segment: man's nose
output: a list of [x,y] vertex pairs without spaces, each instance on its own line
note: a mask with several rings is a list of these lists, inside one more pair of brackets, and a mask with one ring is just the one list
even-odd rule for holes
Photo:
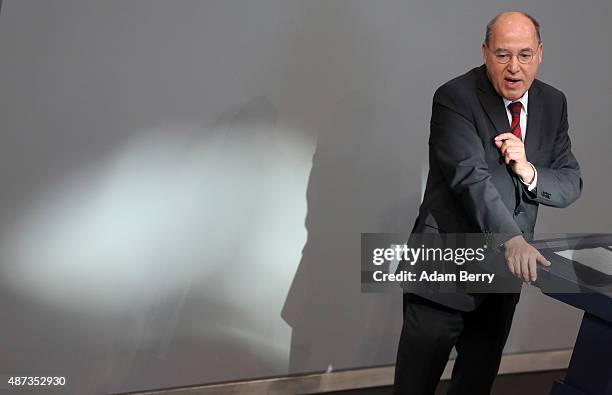
[[518,57],[516,56],[512,56],[508,64],[508,69],[511,73],[515,73],[519,71],[519,64]]

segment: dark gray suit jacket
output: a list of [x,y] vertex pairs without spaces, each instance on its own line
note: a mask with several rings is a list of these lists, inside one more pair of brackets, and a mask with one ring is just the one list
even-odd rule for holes
[[[538,176],[537,189],[530,191],[501,159],[500,154],[493,141],[495,136],[510,129],[503,99],[496,93],[487,76],[484,64],[442,85],[434,94],[429,139],[429,171],[425,193],[412,233],[466,233],[505,234],[505,239],[495,240],[502,243],[514,235],[533,232],[539,204],[557,207],[566,207],[578,198],[583,187],[578,162],[572,153],[568,129],[566,98],[562,92],[536,79],[529,90],[528,115],[525,147],[527,159],[536,167]],[[424,294],[423,296],[450,307],[466,311],[472,310],[482,299],[482,295],[457,294]]]

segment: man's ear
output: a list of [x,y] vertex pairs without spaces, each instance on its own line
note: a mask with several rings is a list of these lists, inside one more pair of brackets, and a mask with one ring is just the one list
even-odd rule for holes
[[487,48],[485,42],[484,44],[483,42],[481,50],[482,48],[483,63],[486,63],[487,55]]
[[538,64],[541,64],[542,60],[543,47],[543,43],[540,43],[538,47],[538,52],[537,50],[538,56]]

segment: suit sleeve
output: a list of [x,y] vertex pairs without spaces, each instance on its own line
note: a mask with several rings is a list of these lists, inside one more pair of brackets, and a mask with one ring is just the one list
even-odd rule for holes
[[515,235],[522,233],[492,182],[490,172],[485,157],[485,150],[480,136],[470,118],[465,102],[446,85],[437,90],[434,96],[430,129],[430,153],[434,158],[442,173],[445,181],[455,197],[461,204],[470,218],[485,233],[502,234],[495,240],[496,244],[503,242]]
[[567,100],[562,94],[562,113],[558,131],[555,138],[553,152],[553,160],[549,167],[535,165],[538,173],[537,187],[532,191],[528,191],[525,187],[526,194],[531,200],[548,206],[557,207],[565,207],[571,204],[580,196],[583,186],[580,169],[579,165],[571,150],[571,142],[568,133]]

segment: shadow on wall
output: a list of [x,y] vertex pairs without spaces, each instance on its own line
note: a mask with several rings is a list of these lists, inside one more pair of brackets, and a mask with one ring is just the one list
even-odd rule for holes
[[[361,294],[360,273],[360,232],[397,232],[410,230],[416,211],[418,195],[415,186],[413,195],[399,201],[401,183],[392,175],[401,174],[398,161],[385,155],[384,147],[377,147],[375,126],[376,107],[363,92],[353,92],[340,100],[329,124],[320,130],[307,190],[308,210],[306,220],[308,236],[301,260],[281,314],[283,318],[292,328],[289,374],[361,367],[365,360],[372,365],[393,364],[395,357],[397,336],[401,327],[401,298],[396,294]],[[379,224],[374,230],[371,224]]]
[[[12,139],[18,143],[5,161],[22,180],[3,197],[3,224],[11,236],[15,233],[4,218],[21,225],[21,214],[40,203],[58,222],[37,216],[28,227],[59,254],[56,267],[34,237],[14,246],[30,264],[28,283],[24,282],[22,261],[9,259],[16,278],[11,287],[0,287],[0,306],[10,313],[10,321],[0,331],[15,342],[0,345],[12,359],[0,363],[26,374],[52,366],[56,374],[69,373],[76,393],[114,392],[322,370],[393,362],[401,321],[399,296],[361,294],[359,278],[359,232],[409,230],[417,208],[417,185],[405,158],[389,157],[380,141],[406,143],[404,134],[391,129],[407,115],[372,100],[383,85],[374,78],[377,64],[354,47],[356,22],[346,14],[346,3],[307,3],[304,22],[286,58],[293,60],[280,75],[273,66],[259,89],[232,89],[234,85],[205,90],[191,77],[191,48],[173,45],[194,36],[196,23],[156,23],[133,18],[141,13],[136,5],[116,22],[128,32],[135,26],[139,34],[125,35],[101,18],[97,27],[82,32],[84,38],[108,37],[93,46],[89,40],[61,40],[67,60],[77,53],[76,66],[58,74],[41,61],[40,78],[60,87],[59,108],[47,106],[36,85],[16,101]],[[228,23],[227,40],[203,41],[202,49],[229,48],[205,59],[222,59],[228,73],[214,74],[208,66],[205,78],[227,80],[235,71],[248,70],[234,87],[251,86],[250,63],[242,63],[251,52],[235,59],[232,31],[242,38],[245,34]],[[349,93],[339,100],[330,121],[319,128],[319,115],[327,113],[332,96],[361,81],[369,81],[362,92]],[[47,200],[48,191],[75,196],[76,203],[66,202],[66,216]],[[303,242],[304,187],[309,173],[306,226],[309,233],[297,274],[295,269]],[[318,146],[310,169],[311,144],[303,144],[302,130],[319,130]],[[300,126],[289,132],[277,129],[278,114]],[[74,173],[83,182],[82,189],[64,189],[62,185]],[[22,123],[19,116],[31,109],[30,100],[36,102],[42,112]],[[277,97],[280,110],[265,96],[243,101],[247,91]],[[125,243],[125,234],[151,235],[137,243]],[[289,370],[286,365],[290,331],[279,318],[279,311],[292,330]],[[82,225],[92,215],[107,227]],[[201,133],[209,118],[218,119],[211,132]],[[116,67],[108,67],[97,59],[117,59]],[[171,121],[194,120],[185,128]],[[61,236],[67,229],[81,241]],[[63,110],[73,114],[67,127]],[[285,293],[294,274],[293,284],[285,302]],[[86,16],[96,10],[83,4]],[[101,246],[112,252],[111,258],[101,252]],[[45,55],[43,44],[33,52]],[[118,204],[109,207],[100,196]],[[29,156],[21,155],[21,147],[27,147]],[[69,31],[80,32],[78,23]],[[127,161],[114,162],[117,155]]]
[[[12,357],[0,363],[1,371],[22,374],[33,371],[70,376],[70,390],[76,393],[109,393],[277,374],[285,368],[286,360],[269,334],[269,321],[278,314],[283,295],[276,297],[278,306],[270,308],[267,291],[274,286],[259,280],[279,274],[291,279],[290,268],[278,268],[279,257],[266,255],[257,238],[275,237],[288,227],[299,228],[288,218],[270,222],[279,208],[286,209],[276,195],[285,196],[293,187],[283,185],[295,163],[284,160],[288,169],[279,169],[278,158],[284,145],[276,125],[278,111],[268,98],[257,97],[222,114],[210,134],[180,138],[177,149],[171,149],[170,140],[179,138],[171,133],[158,139],[148,134],[124,150],[127,160],[119,161],[107,177],[88,177],[85,189],[97,192],[61,211],[48,199],[42,199],[43,209],[57,214],[53,217],[37,216],[21,231],[10,232],[19,243],[7,243],[3,251],[3,285],[0,289],[0,307],[10,317],[0,331],[8,341],[0,343],[1,352]],[[139,236],[133,244],[120,242],[135,235]],[[242,290],[251,291],[247,299]]]
[[[188,292],[182,303],[178,300],[174,309],[157,317],[166,320],[173,310],[181,317],[173,326],[166,324],[165,344],[155,349],[141,351],[139,361],[133,364],[129,388],[142,389],[145,382],[150,389],[167,386],[168,366],[181,367],[172,372],[173,385],[186,385],[197,377],[200,383],[278,374],[280,356],[273,353],[276,348],[265,329],[270,312],[266,311],[266,292],[257,292],[261,287],[274,288],[271,284],[264,284],[260,279],[271,278],[277,270],[274,259],[265,260],[264,247],[257,245],[257,237],[265,237],[275,232],[265,218],[273,218],[277,203],[274,196],[283,192],[283,186],[274,179],[285,176],[277,171],[278,149],[277,110],[267,97],[256,97],[221,115],[215,123],[211,134],[201,146],[210,154],[205,167],[217,173],[202,177],[202,191],[206,192],[199,201],[214,211],[200,218],[192,218],[193,227],[185,230],[185,237],[198,234],[202,238],[201,249],[192,255],[201,259],[196,265],[210,269],[205,275],[195,267],[189,270],[193,277],[188,287]],[[278,185],[274,191],[269,185]],[[245,298],[244,290],[250,295]],[[225,358],[214,358],[221,355]]]

